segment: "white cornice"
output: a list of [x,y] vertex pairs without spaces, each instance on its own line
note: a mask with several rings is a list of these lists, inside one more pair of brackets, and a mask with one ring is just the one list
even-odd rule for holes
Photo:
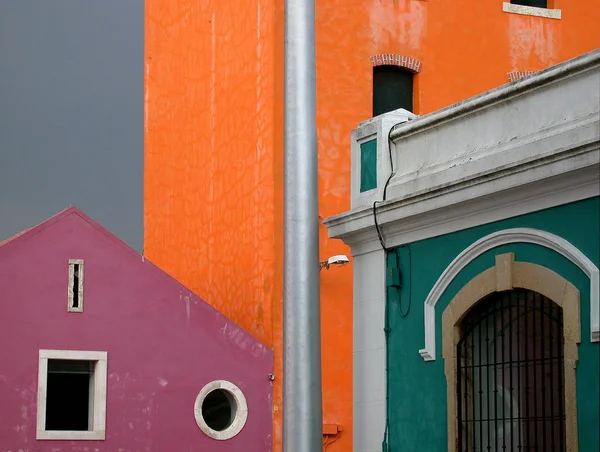
[[501,102],[505,102],[541,87],[546,86],[554,82],[565,79],[596,68],[600,65],[600,50],[595,50],[538,72],[533,76],[524,78],[512,83],[506,84],[437,111],[397,128],[391,132],[390,137],[395,144],[400,139],[431,128],[443,123],[465,115],[489,108]]
[[[532,166],[531,162],[511,169],[483,175],[476,179],[465,181],[443,189],[414,196],[387,201],[377,207],[377,217],[387,248],[441,235],[472,227],[593,197],[600,195],[600,151],[596,143],[564,155],[562,160],[539,162],[540,166]],[[330,238],[339,238],[352,247],[353,256],[380,248],[371,207],[359,209],[324,219]]]
[[[522,134],[509,140],[507,136],[512,135],[506,131],[495,139],[485,138],[479,139],[466,137],[453,145],[439,146],[439,150],[428,148],[429,135],[433,135],[450,140],[455,136],[454,127],[448,126],[438,130],[435,134],[428,134],[410,139],[397,146],[397,161],[404,157],[405,163],[403,169],[399,169],[390,182],[388,189],[389,198],[400,198],[413,197],[420,194],[444,189],[449,186],[474,182],[486,177],[494,178],[505,173],[515,173],[530,172],[525,176],[529,180],[533,180],[537,177],[544,177],[543,173],[535,174],[538,168],[547,167],[549,163],[563,161],[594,149],[598,149],[599,131],[599,122],[597,110],[578,117],[563,121],[557,124],[532,131],[521,130]],[[487,121],[503,121],[507,112],[498,112],[497,118],[490,113]],[[555,167],[553,173],[571,171],[572,164],[565,163],[565,168]],[[457,130],[471,126],[468,121],[455,124]],[[474,144],[481,145],[480,149],[467,151]],[[435,158],[420,156],[426,153],[435,154]],[[560,114],[568,115],[568,113],[561,110]]]

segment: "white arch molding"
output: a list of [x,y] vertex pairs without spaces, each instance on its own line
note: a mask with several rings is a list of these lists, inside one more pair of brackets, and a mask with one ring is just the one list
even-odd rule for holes
[[545,247],[557,252],[578,266],[590,280],[590,312],[591,342],[600,342],[600,303],[599,299],[600,283],[600,272],[593,262],[571,243],[560,237],[545,231],[529,228],[514,228],[500,231],[490,234],[478,240],[460,253],[443,272],[430,291],[424,304],[425,340],[425,348],[418,351],[425,361],[434,361],[436,357],[435,316],[435,308],[438,301],[454,279],[469,263],[482,254],[494,248],[511,243],[530,243]]

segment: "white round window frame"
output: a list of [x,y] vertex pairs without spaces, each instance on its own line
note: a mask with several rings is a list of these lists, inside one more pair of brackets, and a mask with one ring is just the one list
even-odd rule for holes
[[[201,431],[211,438],[217,440],[228,440],[236,436],[243,428],[247,420],[248,412],[248,408],[246,399],[240,388],[231,382],[224,380],[216,380],[205,385],[201,390],[196,398],[194,408],[194,414],[196,422]],[[235,412],[234,417],[230,425],[225,429],[221,431],[215,430],[208,426],[203,417],[202,412],[202,405],[206,397],[213,391],[219,389],[226,391],[232,396],[235,404]]]

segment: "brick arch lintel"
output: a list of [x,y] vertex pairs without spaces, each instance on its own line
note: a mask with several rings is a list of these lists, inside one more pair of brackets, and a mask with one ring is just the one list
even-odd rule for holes
[[516,71],[508,72],[507,74],[509,82],[513,82],[521,79],[527,76],[534,74],[537,71],[528,70],[524,70],[522,71]]
[[370,57],[371,67],[382,66],[396,66],[404,68],[414,73],[418,73],[421,71],[422,63],[418,60],[414,58],[398,54],[385,53],[383,54],[377,54]]

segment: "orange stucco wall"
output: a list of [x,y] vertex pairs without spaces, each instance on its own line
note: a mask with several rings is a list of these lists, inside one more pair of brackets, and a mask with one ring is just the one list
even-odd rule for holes
[[[282,247],[282,212],[283,0],[146,0],[145,117],[145,255],[275,350],[276,366],[274,413],[274,450],[281,449]],[[392,53],[416,58],[423,63],[421,72],[415,78],[415,112],[422,115],[507,82],[508,71],[539,70],[600,46],[600,0],[580,1],[554,0],[553,7],[562,9],[562,20],[502,13],[502,0],[477,1],[375,0],[317,0],[316,17],[320,214],[326,217],[349,209],[350,130],[371,115],[371,54]],[[324,422],[344,425],[338,439],[326,448],[330,451],[352,451],[352,268],[348,266],[321,272]],[[342,242],[328,239],[326,229],[321,225],[321,257],[350,252]]]
[[[145,228],[144,253],[152,260],[281,355],[282,213],[282,123],[280,109],[275,103],[276,80],[281,79],[282,69],[276,68],[276,52],[282,53],[282,43],[276,49],[277,15],[275,0],[234,1],[146,0],[145,109]],[[275,397],[276,423],[280,425],[281,358],[276,363]],[[279,443],[280,429],[276,428],[274,442]]]

